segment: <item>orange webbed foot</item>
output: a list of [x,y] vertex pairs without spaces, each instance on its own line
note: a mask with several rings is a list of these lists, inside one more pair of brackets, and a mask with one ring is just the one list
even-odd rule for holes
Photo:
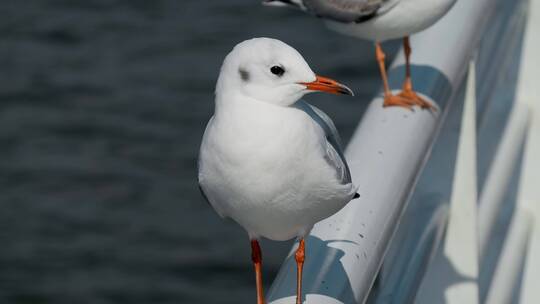
[[396,96],[398,96],[407,100],[408,100],[409,104],[413,106],[415,105],[418,106],[423,109],[428,109],[428,110],[436,112],[437,108],[429,101],[421,97],[414,91],[405,89],[400,93]]
[[387,94],[384,98],[383,108],[384,107],[391,107],[395,106],[398,107],[402,107],[412,111],[414,111],[413,107],[415,104],[414,102],[407,98],[405,98],[401,96]]

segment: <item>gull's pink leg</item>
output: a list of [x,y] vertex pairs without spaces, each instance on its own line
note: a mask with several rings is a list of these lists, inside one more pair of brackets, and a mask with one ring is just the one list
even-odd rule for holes
[[263,286],[262,281],[262,255],[261,250],[259,244],[257,240],[251,240],[252,260],[254,265],[256,278],[257,300],[257,304],[264,304]]
[[414,91],[411,78],[410,57],[412,50],[410,44],[409,38],[408,36],[404,38],[403,43],[404,50],[406,62],[406,76],[402,92],[398,96],[406,99],[410,101],[412,105],[417,105],[424,109],[437,110],[432,104],[421,97]]
[[303,267],[305,259],[305,242],[303,238],[299,241],[299,246],[296,252],[295,256],[297,264],[297,299],[296,303],[298,304],[302,304],[302,279]]
[[379,42],[376,42],[375,46],[376,48],[376,56],[378,63],[381,75],[383,81],[384,93],[384,100],[383,107],[396,106],[403,107],[412,110],[412,106],[411,102],[407,99],[399,96],[393,95],[390,90],[387,78],[386,70],[385,65],[385,55]]

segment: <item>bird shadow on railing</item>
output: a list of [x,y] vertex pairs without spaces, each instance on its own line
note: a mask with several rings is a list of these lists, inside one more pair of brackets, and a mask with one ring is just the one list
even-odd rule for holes
[[[303,291],[304,297],[313,294],[323,295],[343,303],[353,303],[355,300],[352,286],[343,266],[340,261],[344,255],[344,251],[330,246],[331,243],[342,242],[355,243],[347,240],[335,240],[323,241],[322,239],[312,236],[306,237],[306,252],[311,253],[306,258],[304,269],[303,282]],[[268,302],[277,301],[284,298],[296,297],[296,271],[290,271],[289,269],[296,269],[296,263],[294,258],[294,254],[290,254],[287,258],[281,270],[278,274],[275,281],[280,283],[274,285],[268,294]],[[357,255],[356,259],[365,258]],[[332,288],[336,286],[341,286],[340,289]],[[315,273],[311,270],[317,270]]]

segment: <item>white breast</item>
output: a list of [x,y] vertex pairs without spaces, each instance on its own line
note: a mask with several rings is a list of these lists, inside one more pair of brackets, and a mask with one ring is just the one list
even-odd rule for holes
[[326,147],[324,131],[303,112],[297,109],[253,102],[239,107],[231,107],[211,120],[206,130],[201,148],[199,168],[200,183],[210,202],[220,215],[232,218],[246,229],[252,237],[262,236],[276,240],[285,240],[306,233],[314,223],[330,215],[343,207],[350,197],[352,185],[339,185],[334,171],[323,158]]

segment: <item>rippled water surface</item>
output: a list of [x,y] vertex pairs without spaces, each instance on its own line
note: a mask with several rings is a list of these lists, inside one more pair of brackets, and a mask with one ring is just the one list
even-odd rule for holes
[[[378,77],[371,44],[332,34],[318,20],[293,11],[259,6],[259,0],[195,1],[161,0],[90,0],[3,0],[0,4],[0,181],[0,303],[131,303],[253,303],[254,283],[247,236],[235,223],[221,220],[199,195],[196,180],[196,156],[204,127],[213,110],[213,88],[222,59],[237,42],[251,37],[267,36],[281,39],[297,48],[317,73],[330,76],[350,85],[357,93],[356,98],[316,95],[307,98],[332,115],[345,140],[350,137],[367,101],[378,87]],[[263,249],[266,284],[270,284],[291,243],[263,242]]]

